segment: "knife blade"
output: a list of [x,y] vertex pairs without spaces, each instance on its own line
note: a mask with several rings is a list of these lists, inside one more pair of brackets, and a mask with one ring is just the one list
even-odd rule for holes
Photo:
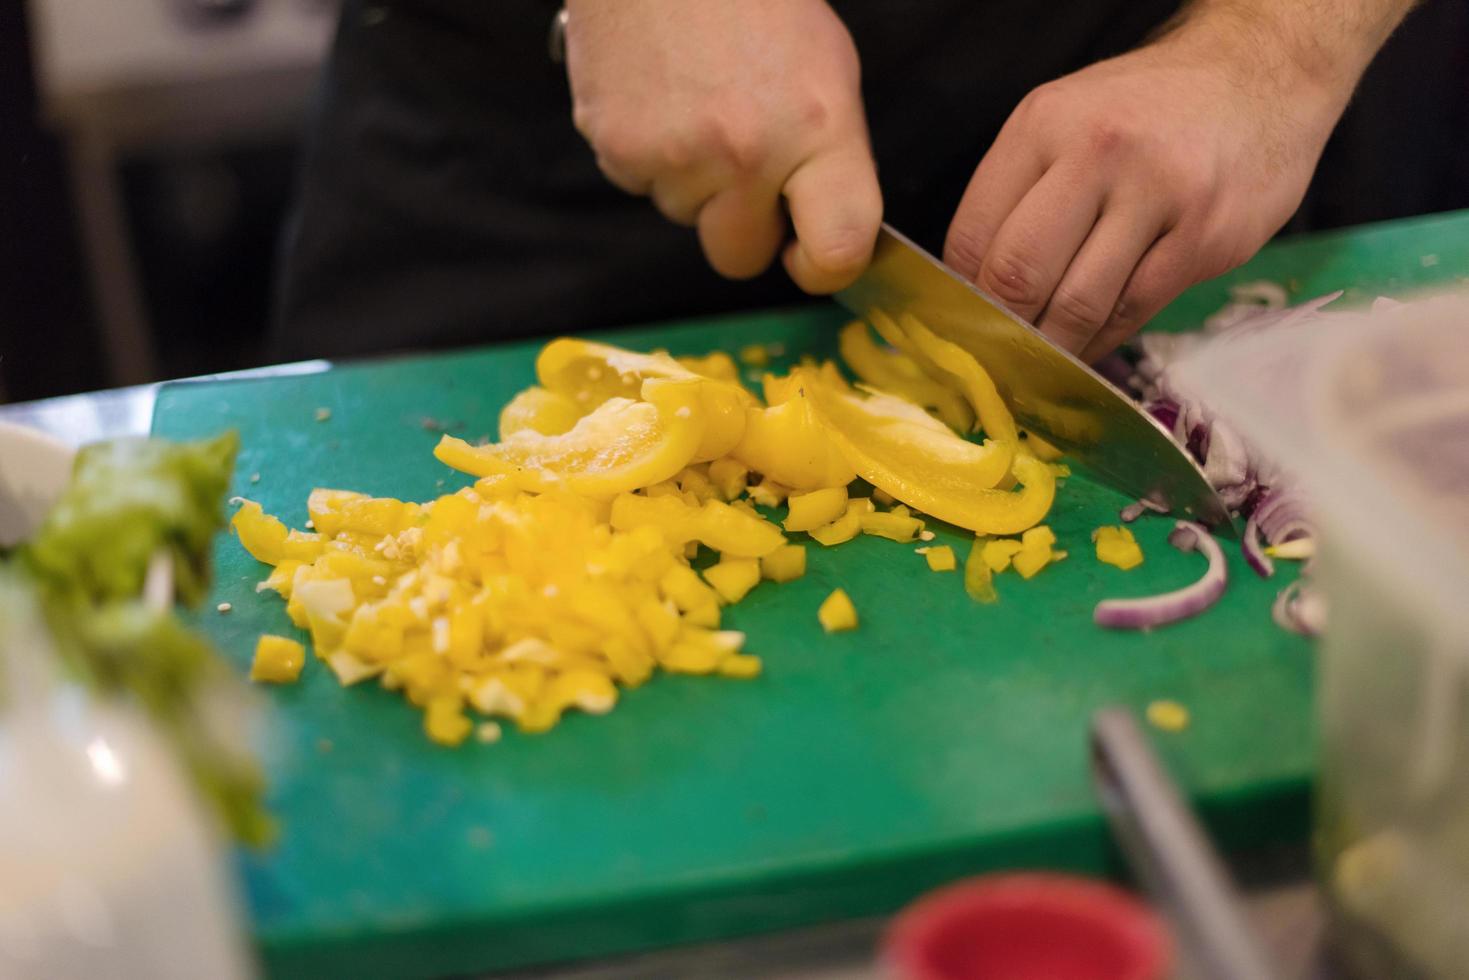
[[1149,498],[1167,507],[1175,515],[1206,523],[1231,536],[1237,532],[1228,510],[1188,452],[1135,401],[999,303],[884,222],[877,241],[872,263],[859,279],[834,297],[854,314],[869,320],[874,309],[895,318],[910,313],[939,335],[974,355],[988,372],[1021,426],[1055,444],[1077,465],[1100,482],[1137,499]]

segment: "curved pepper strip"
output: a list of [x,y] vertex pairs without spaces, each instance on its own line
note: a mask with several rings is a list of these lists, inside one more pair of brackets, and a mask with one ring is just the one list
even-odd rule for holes
[[562,394],[534,385],[520,392],[505,405],[499,416],[499,434],[502,441],[519,431],[528,429],[543,435],[560,435],[570,430],[585,413],[581,411],[575,401]]
[[1013,417],[989,375],[970,352],[950,341],[939,337],[913,315],[905,313],[900,316],[900,328],[926,360],[958,386],[972,406],[986,437],[1014,443],[1020,437]]
[[705,425],[693,462],[711,461],[729,453],[743,435],[746,409],[756,404],[754,397],[737,383],[712,379],[689,369],[666,353],[637,353],[606,344],[562,337],[545,346],[536,360],[536,373],[543,387],[571,399],[587,413],[612,398],[638,398],[645,380],[698,381]]
[[451,467],[478,477],[506,474],[524,491],[542,493],[557,489],[588,497],[608,497],[669,479],[690,463],[704,435],[703,382],[651,379],[642,385],[643,402],[617,397],[604,402],[563,435],[547,436],[525,429],[498,443],[475,447],[458,438],[445,435],[433,452],[437,458]]
[[847,459],[829,438],[825,427],[814,413],[809,391],[813,384],[821,384],[816,373],[808,369],[798,369],[790,376],[797,381],[781,390],[786,400],[769,408],[751,408],[747,414],[744,436],[731,454],[751,469],[787,487],[808,491],[834,487],[845,487],[857,475]]
[[884,351],[872,340],[866,324],[859,320],[845,325],[839,335],[839,351],[846,364],[866,383],[887,393],[899,396],[924,408],[933,410],[949,427],[961,432],[969,431],[974,421],[973,413],[960,395],[926,375],[912,359],[902,353]]
[[[806,386],[814,407],[834,443],[861,477],[876,487],[923,512],[950,523],[984,533],[1016,533],[998,529],[1025,520],[1015,531],[1031,526],[1045,516],[1055,492],[1051,471],[1038,461],[1016,459],[1009,443],[991,440],[979,446],[962,439],[927,414],[903,400],[879,394],[864,397],[823,383]],[[1009,471],[1013,459],[1018,478],[1028,486],[1024,495],[990,491]]]

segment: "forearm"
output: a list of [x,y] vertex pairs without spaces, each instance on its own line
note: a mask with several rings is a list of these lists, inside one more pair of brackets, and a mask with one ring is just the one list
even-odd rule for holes
[[1169,26],[1163,41],[1179,38],[1216,46],[1229,53],[1244,73],[1249,73],[1254,81],[1284,89],[1315,88],[1325,99],[1345,105],[1364,70],[1417,0],[1192,0]]

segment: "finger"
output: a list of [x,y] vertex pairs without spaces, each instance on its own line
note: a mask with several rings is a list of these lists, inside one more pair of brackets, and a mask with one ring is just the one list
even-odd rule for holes
[[599,152],[596,157],[596,164],[603,175],[613,184],[630,195],[641,197],[649,195],[652,184],[651,180],[631,169],[617,166]]
[[1072,353],[1080,353],[1111,319],[1127,282],[1140,261],[1162,232],[1162,215],[1153,207],[1109,204],[1063,274],[1036,324],[1042,333]]
[[677,173],[658,178],[653,182],[650,196],[657,210],[671,222],[687,227],[695,227],[700,212],[720,189],[716,181],[687,173]]
[[1012,210],[991,241],[981,264],[976,283],[1026,320],[1033,320],[1045,307],[1066,270],[1091,231],[1101,211],[1103,191],[1101,181],[1094,172],[1081,167],[1056,167],[1049,169]]
[[795,283],[810,294],[827,294],[848,286],[869,263],[882,217],[882,203],[875,166],[865,140],[852,140],[813,156],[797,167],[783,187],[796,237],[784,252],[784,265]]
[[701,246],[710,264],[719,274],[732,279],[746,279],[759,275],[769,267],[786,236],[787,226],[774,189],[747,187],[727,188],[713,196],[698,214],[697,223]]
[[944,262],[968,280],[975,281],[990,243],[1009,214],[1046,171],[1042,159],[1031,148],[1016,137],[1013,127],[1007,124],[978,165],[951,221],[944,248]]
[[1104,356],[1129,338],[1197,279],[1194,274],[1196,245],[1191,237],[1175,229],[1164,235],[1148,249],[1129,278],[1114,310],[1107,322],[1082,350],[1079,356],[1085,362],[1092,363]]

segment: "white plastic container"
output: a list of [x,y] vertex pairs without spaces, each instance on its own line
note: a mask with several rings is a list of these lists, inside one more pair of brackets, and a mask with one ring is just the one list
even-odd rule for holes
[[1319,653],[1318,683],[1321,759],[1316,801],[1316,848],[1319,876],[1335,915],[1340,951],[1353,971],[1364,977],[1462,977],[1469,968],[1469,564],[1469,295],[1460,292],[1261,332],[1212,345],[1178,367],[1180,385],[1202,398],[1296,477],[1311,499],[1321,534],[1315,575],[1325,592],[1329,622]]

